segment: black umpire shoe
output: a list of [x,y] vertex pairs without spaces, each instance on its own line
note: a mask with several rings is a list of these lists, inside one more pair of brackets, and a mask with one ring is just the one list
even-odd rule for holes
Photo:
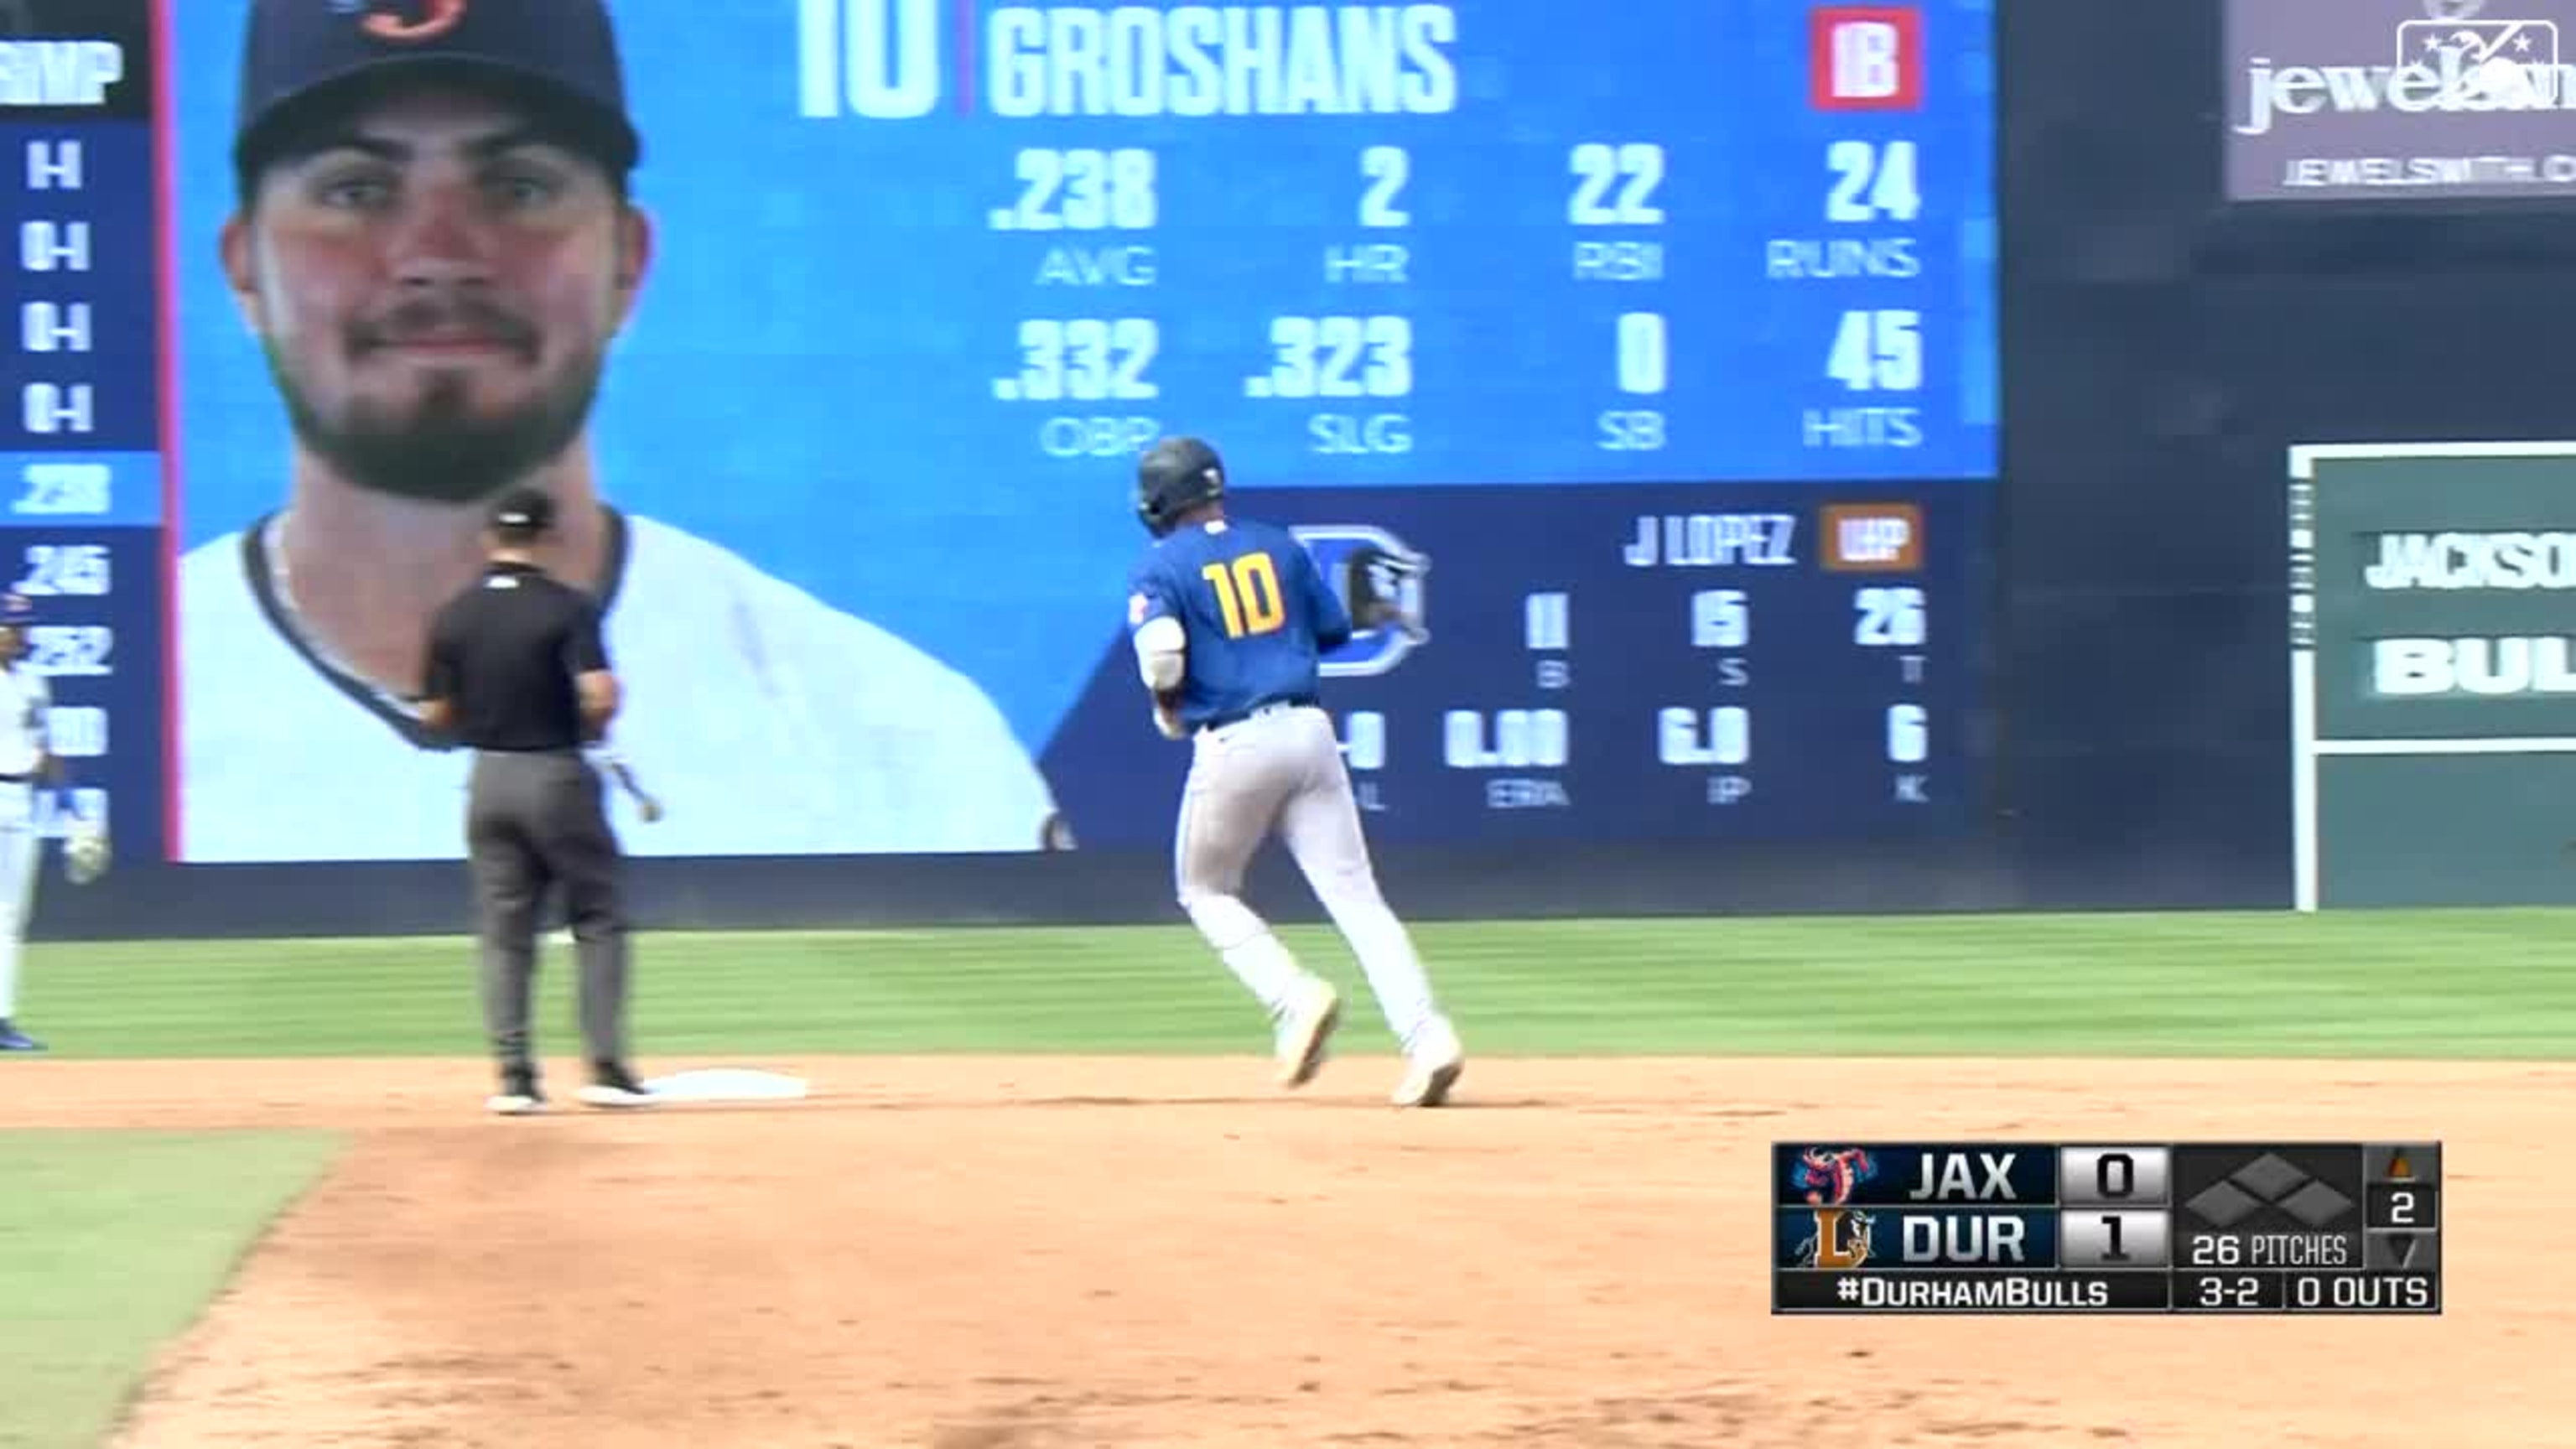
[[487,1101],[488,1110],[501,1115],[530,1115],[544,1110],[545,1099],[534,1068],[526,1065],[514,1065],[503,1068],[500,1090]]
[[657,1100],[622,1062],[604,1061],[593,1064],[592,1082],[580,1089],[579,1098],[588,1105],[609,1108],[633,1108],[653,1105]]

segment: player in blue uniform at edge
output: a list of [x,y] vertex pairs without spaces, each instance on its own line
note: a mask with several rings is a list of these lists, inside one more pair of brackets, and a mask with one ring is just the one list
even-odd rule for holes
[[1359,962],[1406,1061],[1392,1100],[1399,1107],[1443,1104],[1463,1069],[1463,1047],[1439,1008],[1408,934],[1380,894],[1334,725],[1318,703],[1319,658],[1353,634],[1352,615],[1295,535],[1275,525],[1225,516],[1225,468],[1212,446],[1194,437],[1159,440],[1139,461],[1137,508],[1155,541],[1133,571],[1127,623],[1158,730],[1169,739],[1189,738],[1194,752],[1175,829],[1178,900],[1199,933],[1271,1015],[1281,1086],[1300,1087],[1315,1076],[1341,1013],[1338,992],[1302,966],[1239,896],[1244,870],[1265,838],[1278,834]]

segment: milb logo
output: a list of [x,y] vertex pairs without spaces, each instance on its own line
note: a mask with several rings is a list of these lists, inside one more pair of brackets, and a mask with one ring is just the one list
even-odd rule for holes
[[1910,6],[1824,6],[1810,12],[1810,50],[1811,107],[1825,111],[1909,111],[1921,108],[1923,92],[1923,54],[1920,10]]

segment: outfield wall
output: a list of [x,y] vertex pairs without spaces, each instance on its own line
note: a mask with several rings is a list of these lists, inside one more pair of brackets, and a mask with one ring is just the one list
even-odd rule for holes
[[[2226,110],[2217,22],[2194,7],[2056,0],[2000,7],[2003,475],[1988,576],[1996,610],[1981,664],[1992,708],[1970,752],[1992,778],[1974,837],[1861,849],[1716,843],[1527,848],[1494,856],[1425,845],[1383,851],[1390,892],[1415,915],[2289,906],[2293,891],[2283,535],[2285,457],[2297,442],[2553,436],[2569,432],[2559,339],[2576,332],[2576,293],[2557,283],[2576,248],[2576,221],[2530,210],[2492,215],[2257,214],[2222,200],[2218,127]],[[1164,852],[1085,850],[1059,855],[639,861],[634,898],[641,921],[655,927],[1173,919]],[[105,883],[75,892],[48,878],[36,933],[48,937],[451,930],[470,919],[458,865],[156,867],[126,859]],[[1255,892],[1289,918],[1312,918],[1291,875],[1270,861]],[[1139,817],[1168,820],[1175,802],[1161,795],[1135,802]]]

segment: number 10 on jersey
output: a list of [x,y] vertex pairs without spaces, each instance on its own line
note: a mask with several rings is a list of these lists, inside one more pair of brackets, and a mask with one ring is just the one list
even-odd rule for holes
[[1285,621],[1285,601],[1274,562],[1268,552],[1254,552],[1226,561],[1211,562],[1201,569],[1201,575],[1212,587],[1228,638],[1238,638],[1268,634],[1281,628]]

